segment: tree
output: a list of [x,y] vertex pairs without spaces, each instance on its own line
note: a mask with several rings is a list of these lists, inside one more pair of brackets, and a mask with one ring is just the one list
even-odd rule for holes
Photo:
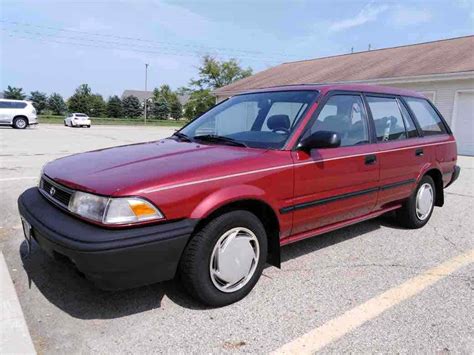
[[182,106],[180,102],[178,97],[178,93],[171,90],[170,86],[165,84],[160,87],[159,90],[155,89],[154,94],[154,99],[157,99],[160,94],[166,101],[168,105],[168,111],[166,117],[170,114],[172,118],[178,119],[182,117]]
[[65,103],[61,95],[57,93],[54,93],[50,95],[50,96],[47,103],[47,108],[57,115],[61,115],[65,112],[67,108]]
[[29,99],[33,102],[33,106],[34,106],[38,114],[42,114],[41,113],[47,106],[47,102],[48,98],[46,93],[44,93],[37,91],[33,91],[30,93],[30,97]]
[[209,89],[213,90],[230,84],[236,81],[252,75],[252,70],[250,67],[246,69],[241,68],[236,59],[231,59],[228,61],[221,61],[211,56],[208,55],[203,57],[201,66],[199,68],[199,79],[195,80],[191,80],[190,85],[202,89]]
[[90,100],[90,114],[95,117],[101,117],[105,115],[106,109],[106,104],[103,98],[100,94],[92,94]]
[[92,100],[91,90],[88,84],[82,84],[77,88],[75,92],[68,100],[68,108],[70,112],[79,112],[84,113],[90,115],[91,113],[92,104],[93,98]]
[[176,100],[173,100],[170,104],[170,116],[175,119],[177,120],[181,118],[183,115],[183,107],[178,98],[176,96]]
[[9,86],[7,86],[7,88],[4,92],[4,98],[6,99],[10,99],[23,100],[27,97],[26,96],[22,91],[22,88],[18,88]]
[[211,94],[210,90],[198,90],[191,93],[189,100],[184,106],[184,116],[190,119],[200,116],[215,104],[215,97]]
[[153,102],[151,110],[151,114],[156,118],[161,119],[167,119],[170,112],[170,107],[168,102],[165,97],[165,93],[164,95],[159,89],[155,89],[153,93]]
[[142,111],[142,106],[139,100],[136,96],[131,95],[124,98],[122,102],[123,112],[124,116],[132,118],[136,118],[140,116],[141,116],[143,109]]
[[117,96],[116,95],[108,98],[106,110],[107,110],[107,115],[110,117],[119,118],[117,117],[122,117],[123,114],[122,103],[121,99]]

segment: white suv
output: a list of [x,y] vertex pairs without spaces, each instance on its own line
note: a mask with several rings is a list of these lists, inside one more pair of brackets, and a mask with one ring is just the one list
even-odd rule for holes
[[91,126],[91,122],[90,117],[85,114],[81,113],[70,113],[64,120],[64,124],[65,126],[76,127],[80,127],[84,126],[90,128]]
[[29,125],[33,125],[38,123],[37,118],[36,110],[30,101],[21,100],[5,99],[0,99],[0,125],[8,125],[14,127],[12,128],[25,129]]

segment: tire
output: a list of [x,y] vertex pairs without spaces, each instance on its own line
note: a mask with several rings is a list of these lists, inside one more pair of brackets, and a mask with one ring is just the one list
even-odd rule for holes
[[[238,210],[223,214],[212,220],[194,234],[185,249],[181,258],[178,273],[181,282],[186,290],[192,297],[209,306],[219,307],[231,304],[245,297],[254,287],[261,275],[267,256],[267,236],[261,221],[252,213],[242,210]],[[226,280],[218,278],[216,270],[224,277],[238,279],[229,282],[225,285]],[[231,286],[225,291],[226,286]],[[216,259],[216,253],[220,259]],[[240,275],[242,271],[245,276]],[[226,248],[221,247],[226,244]],[[221,261],[218,265],[217,260]]]
[[[417,229],[423,227],[428,222],[431,217],[436,199],[436,188],[433,179],[426,174],[421,180],[413,193],[410,197],[404,204],[402,208],[397,211],[396,218],[400,225],[410,229]],[[418,196],[429,196],[431,192],[431,201],[427,204],[428,198],[424,198],[425,204],[421,203],[422,198]],[[421,208],[417,209],[417,199],[420,203]]]
[[87,128],[91,128],[91,125],[87,125]]
[[67,126],[67,124],[65,120],[64,121],[64,126],[68,127]]
[[28,125],[28,120],[24,117],[18,117],[13,120],[13,125],[12,123],[13,128],[20,129],[25,129]]

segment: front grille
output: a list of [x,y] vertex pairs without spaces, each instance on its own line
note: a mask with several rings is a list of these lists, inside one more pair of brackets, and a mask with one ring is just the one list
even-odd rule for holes
[[40,182],[39,188],[43,195],[53,202],[62,206],[63,207],[67,208],[72,195],[74,191],[59,184],[55,182],[47,177],[43,175]]

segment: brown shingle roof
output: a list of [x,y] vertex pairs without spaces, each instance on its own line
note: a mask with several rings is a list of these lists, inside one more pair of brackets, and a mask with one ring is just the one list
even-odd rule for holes
[[474,36],[466,36],[457,38],[363,52],[320,58],[309,60],[285,63],[258,73],[216,90],[213,94],[220,95],[232,94],[251,89],[282,85],[315,83],[357,81],[386,78],[439,74],[474,71]]

